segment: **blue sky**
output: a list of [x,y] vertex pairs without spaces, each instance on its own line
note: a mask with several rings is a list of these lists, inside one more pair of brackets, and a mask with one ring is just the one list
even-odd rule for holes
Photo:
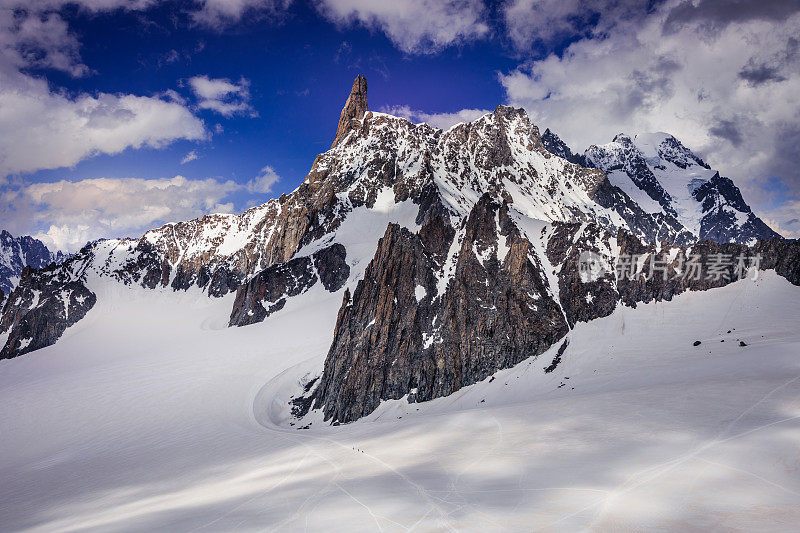
[[755,209],[789,237],[799,235],[800,177],[794,167],[800,135],[797,100],[800,78],[796,36],[800,31],[796,1],[695,0],[648,3],[637,0],[511,0],[486,4],[480,0],[413,0],[391,3],[362,0],[211,0],[179,1],[137,0],[1,0],[0,13],[0,132],[0,190],[3,206],[0,224],[13,232],[35,234],[51,246],[73,250],[88,239],[139,234],[152,226],[213,211],[237,211],[294,189],[301,182],[317,154],[329,148],[343,102],[357,73],[368,76],[370,109],[388,111],[442,127],[505,103],[525,107],[539,127],[551,127],[576,149],[608,141],[618,132],[669,131],[738,183]]
[[[199,75],[228,79],[237,84],[242,77],[249,81],[249,103],[257,117],[246,113],[225,117],[208,110],[197,113],[214,136],[207,141],[177,141],[163,149],[126,150],[122,155],[91,157],[72,167],[35,172],[35,179],[46,180],[98,177],[170,177],[178,173],[190,178],[219,177],[246,182],[268,163],[282,176],[273,193],[289,192],[303,180],[315,156],[330,146],[341,109],[356,74],[368,76],[370,107],[374,109],[402,105],[431,112],[452,112],[467,108],[492,108],[506,99],[496,73],[513,68],[517,63],[495,44],[481,41],[445,48],[437,53],[409,54],[397,49],[385,35],[363,27],[343,28],[329,22],[307,5],[295,2],[281,21],[259,19],[222,32],[171,22],[172,8],[148,12],[148,26],[139,23],[140,14],[119,12],[95,17],[76,16],[71,26],[81,37],[83,62],[96,72],[81,78],[53,75],[54,82],[72,91],[96,91],[153,95],[172,88],[190,101],[193,96],[186,80]],[[192,150],[199,158],[182,166],[181,159]],[[222,133],[212,133],[217,123],[223,127]]]

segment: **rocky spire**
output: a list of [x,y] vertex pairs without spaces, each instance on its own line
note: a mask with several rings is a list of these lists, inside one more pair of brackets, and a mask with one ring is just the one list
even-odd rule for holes
[[336,135],[331,147],[333,147],[343,138],[347,135],[351,128],[353,120],[361,120],[367,109],[367,81],[364,75],[358,75],[354,82],[349,96],[341,113]]

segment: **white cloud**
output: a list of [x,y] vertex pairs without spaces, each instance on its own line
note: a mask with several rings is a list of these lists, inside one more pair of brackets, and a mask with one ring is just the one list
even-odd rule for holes
[[765,223],[782,236],[789,239],[796,239],[800,238],[800,223],[797,222],[797,216],[800,215],[800,205],[793,203],[792,210],[789,214],[790,219],[783,218],[782,220],[769,218],[765,218],[763,219]]
[[268,17],[275,17],[280,15],[291,5],[291,0],[196,0],[195,3],[199,8],[190,14],[196,23],[214,29],[220,30],[230,25],[241,21],[246,18],[250,20]]
[[436,128],[447,129],[458,123],[474,121],[484,115],[491,112],[491,110],[479,109],[463,109],[459,111],[451,113],[428,113],[421,111],[412,109],[406,105],[401,106],[392,106],[383,108],[382,111],[389,114],[407,119],[415,123],[424,122]]
[[265,166],[256,177],[244,184],[222,179],[189,179],[179,175],[172,178],[145,179],[139,178],[94,178],[81,180],[34,183],[6,182],[0,189],[0,227],[21,235],[32,234],[50,246],[67,251],[75,251],[88,241],[103,238],[131,236],[135,237],[166,222],[188,220],[210,213],[232,213],[235,208],[231,195],[254,195],[248,203],[256,205],[280,178],[271,166]]
[[279,176],[271,166],[266,166],[261,169],[258,175],[249,181],[247,185],[248,191],[252,193],[265,194],[271,192],[272,186],[280,180]]
[[20,233],[32,233],[57,249],[75,251],[88,241],[103,237],[138,236],[148,229],[167,222],[191,219],[210,212],[231,212],[234,204],[225,201],[229,195],[245,188],[241,184],[213,179],[190,180],[182,176],[167,179],[103,178],[28,184],[17,189],[5,192],[2,199],[3,213],[0,217],[1,227],[16,227]]
[[45,68],[59,70],[76,77],[84,76],[90,73],[90,69],[82,63],[79,52],[80,44],[75,34],[70,31],[67,23],[62,17],[60,11],[66,6],[77,7],[91,13],[95,13],[120,9],[133,10],[142,10],[156,3],[156,0],[37,0],[33,2],[29,0],[0,0],[0,61],[5,69],[11,66],[17,68]]
[[1,0],[0,5],[0,131],[7,132],[0,137],[0,175],[71,166],[86,158],[100,153],[115,154],[129,148],[162,147],[178,139],[200,140],[206,137],[205,125],[183,103],[169,96],[139,96],[127,94],[71,94],[51,88],[46,80],[23,72],[23,69],[55,69],[76,77],[88,75],[90,71],[79,56],[80,43],[56,10],[68,4],[93,12],[115,9],[142,9],[152,3],[147,1],[95,0],[22,2],[18,0]]
[[181,164],[185,164],[198,159],[199,157],[196,151],[192,150],[183,157],[181,161]]
[[327,18],[333,22],[344,26],[359,24],[367,28],[382,31],[400,49],[409,53],[431,53],[451,45],[467,42],[485,37],[489,32],[489,27],[484,21],[486,8],[482,0],[418,0],[396,1],[370,0],[316,0],[317,9]]
[[535,44],[549,46],[563,39],[603,32],[609,23],[616,23],[626,19],[639,19],[647,13],[648,8],[647,3],[640,0],[512,0],[503,4],[502,13],[508,37],[519,50],[527,51]]
[[237,84],[228,79],[222,78],[210,78],[205,75],[192,77],[188,80],[189,86],[197,98],[199,108],[213,111],[227,117],[244,114],[252,116],[257,116],[249,102],[250,98],[249,86],[250,82],[242,77]]
[[84,76],[90,72],[89,68],[81,62],[79,54],[80,45],[76,37],[70,33],[66,22],[56,13],[40,13],[0,8],[0,61],[8,68],[49,68],[62,71],[76,77]]
[[652,13],[626,19],[600,20],[593,34],[570,45],[561,57],[554,55],[527,62],[500,78],[511,104],[525,107],[537,124],[552,128],[574,148],[581,150],[590,144],[609,142],[617,132],[668,131],[745,189],[746,199],[766,210],[771,194],[762,187],[768,178],[780,175],[794,197],[800,196],[800,174],[796,163],[800,154],[800,56],[797,36],[800,32],[800,6],[795,2],[765,1],[762,6],[777,4],[796,7],[777,18],[753,4],[745,11],[733,9],[729,0],[715,3],[695,1],[703,10],[685,10],[687,3],[670,0]]
[[127,148],[162,147],[178,139],[200,140],[206,138],[204,123],[183,105],[157,97],[101,94],[96,95],[80,94],[74,97],[51,91],[46,81],[16,72],[8,73],[0,70],[0,131],[14,133],[0,136],[0,174],[6,174],[72,166],[84,159],[99,153],[112,154],[120,153]]
[[92,232],[90,226],[82,224],[72,226],[64,225],[58,226],[52,225],[45,231],[41,231],[33,235],[33,237],[43,242],[51,250],[59,250],[68,253],[74,253],[87,243],[95,240],[100,237]]

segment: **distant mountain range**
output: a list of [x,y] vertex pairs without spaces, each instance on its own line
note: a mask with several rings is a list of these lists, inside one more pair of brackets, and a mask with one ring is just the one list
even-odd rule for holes
[[[554,133],[547,129],[542,136],[542,142],[549,151],[574,163],[605,171],[610,183],[626,193],[645,213],[669,221],[674,237],[667,241],[686,243],[706,239],[721,243],[732,242],[751,245],[760,240],[779,236],[754,214],[731,179],[723,177],[669,134],[664,133],[630,136],[618,134],[611,143],[599,146],[593,145],[582,155],[576,154]],[[689,233],[684,237],[677,233],[679,226]],[[631,224],[634,228],[638,225],[633,220]]]
[[61,263],[67,256],[60,251],[52,252],[40,241],[30,236],[15,237],[3,229],[0,233],[0,290],[7,296],[18,283],[24,268],[28,266],[34,269],[40,269],[54,262]]
[[[213,298],[235,292],[228,324],[235,327],[261,322],[310,289],[341,294],[342,302],[326,362],[304,396],[294,400],[295,416],[302,418],[314,409],[331,422],[348,422],[369,414],[384,400],[425,401],[448,394],[561,343],[574,324],[609,315],[617,306],[670,298],[683,291],[716,288],[735,280],[732,267],[715,280],[682,277],[688,256],[739,256],[763,269],[774,269],[795,284],[800,284],[800,250],[796,243],[783,240],[750,210],[738,188],[668,134],[618,136],[610,143],[576,155],[549,129],[542,134],[522,109],[502,106],[472,122],[459,124],[445,131],[367,109],[367,79],[358,77],[342,112],[332,148],[316,158],[307,177],[296,190],[238,215],[212,215],[151,230],[138,239],[114,239],[91,243],[59,265],[22,272],[20,283],[3,304],[0,331],[8,335],[0,357],[14,357],[55,343],[66,329],[83,318],[112,284],[176,291],[198,290]],[[588,282],[581,277],[582,257],[591,252],[604,273]],[[617,275],[620,258],[629,254],[642,258],[628,279]],[[647,262],[663,256],[669,279],[647,275]]]

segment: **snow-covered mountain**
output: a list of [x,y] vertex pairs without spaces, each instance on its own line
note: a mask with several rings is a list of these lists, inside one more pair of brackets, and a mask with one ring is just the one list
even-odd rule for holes
[[[623,134],[617,135],[612,142],[601,146],[593,145],[582,154],[574,152],[554,133],[547,129],[542,136],[542,143],[552,153],[587,168],[597,168],[605,172],[611,185],[624,192],[647,216],[663,218],[677,232],[666,236],[669,242],[687,243],[706,239],[721,243],[732,242],[751,245],[759,240],[775,238],[778,234],[757,217],[743,198],[740,191],[730,179],[723,177],[671,135],[665,133],[641,134],[633,137]],[[637,235],[646,240],[654,240],[645,232],[639,231]],[[636,227],[635,218],[629,225]]]
[[606,173],[610,182],[627,193],[648,213],[662,213],[674,217],[699,240],[709,239],[718,242],[734,242],[753,245],[757,240],[773,238],[779,236],[753,213],[732,181],[722,176],[670,135],[665,133],[630,136],[622,134],[616,136],[612,142],[601,146],[591,146],[584,155],[585,161]]
[[[699,241],[682,202],[657,171],[646,185],[665,205],[621,180],[615,184],[584,155],[575,155],[549,130],[542,134],[522,110],[506,107],[444,131],[367,109],[366,80],[359,76],[346,102],[331,149],[318,157],[298,189],[239,215],[211,215],[154,229],[137,238],[92,242],[61,264],[25,270],[0,315],[0,360],[0,472],[0,530],[160,529],[330,529],[331,524],[360,524],[366,529],[697,529],[712,524],[792,527],[797,521],[797,355],[800,351],[800,244],[774,237],[746,246],[745,224],[728,227],[736,238]],[[690,263],[725,259],[714,277],[691,275]],[[635,149],[622,153],[621,169],[637,166]],[[720,190],[712,175],[698,189]],[[702,163],[681,162],[701,175]]]
[[23,269],[27,266],[36,269],[42,268],[54,262],[60,263],[67,257],[60,251],[54,253],[49,250],[44,243],[30,236],[14,237],[4,229],[0,233],[0,290],[7,296],[19,282]]
[[[366,111],[366,81],[359,77],[345,107],[333,147],[316,159],[306,179],[295,191],[238,215],[211,215],[195,220],[172,224],[148,232],[139,239],[111,239],[89,244],[58,268],[29,274],[4,305],[0,326],[10,334],[1,354],[5,357],[28,352],[49,344],[94,305],[83,289],[102,280],[179,290],[197,286],[212,296],[222,296],[241,287],[245,291],[257,288],[241,285],[262,270],[312,255],[342,239],[342,225],[371,224],[370,218],[380,218],[373,241],[354,256],[353,243],[344,243],[354,280],[360,276],[388,222],[410,219],[410,227],[419,228],[427,219],[438,218],[454,228],[463,222],[484,192],[514,203],[516,211],[529,218],[546,221],[600,221],[607,228],[625,227],[625,220],[612,208],[604,207],[601,197],[607,182],[601,171],[587,169],[553,156],[541,144],[538,131],[523,111],[503,106],[474,122],[457,126],[445,132],[389,115]],[[25,315],[46,314],[52,327],[30,329]],[[307,289],[319,276],[311,274],[302,289]]]
[[[665,242],[674,244],[669,261],[674,272],[700,235],[730,211],[730,191],[717,194],[721,179],[671,137],[659,137],[638,148],[622,137],[605,148],[592,147],[585,156],[576,157],[549,130],[542,135],[523,110],[502,106],[472,122],[459,124],[445,131],[367,109],[366,80],[359,76],[344,107],[331,150],[317,157],[306,179],[295,191],[238,215],[211,215],[154,229],[138,239],[113,239],[91,243],[62,264],[27,272],[4,304],[0,324],[3,357],[14,357],[55,343],[67,328],[82,320],[114,284],[170,291],[200,290],[212,298],[235,293],[227,322],[236,327],[260,322],[283,309],[289,301],[319,285],[329,293],[346,292],[325,370],[315,390],[296,404],[301,415],[313,406],[338,421],[348,421],[370,412],[382,401],[409,395],[417,402],[443,396],[548,349],[578,322],[608,315],[619,305],[668,298],[682,291],[703,289],[728,283],[660,283],[656,280],[628,282],[607,276],[593,285],[578,283],[580,252],[597,253],[611,274],[621,249],[654,256]],[[740,243],[753,241],[748,221],[712,233],[726,238],[697,247],[705,255],[724,252],[748,255],[771,251],[761,268],[774,268],[795,283],[794,247],[766,240],[752,251]],[[692,174],[693,197],[679,196],[682,170]],[[360,351],[381,357],[354,357]],[[385,376],[370,385],[371,376]],[[702,206],[690,213],[686,205]]]

